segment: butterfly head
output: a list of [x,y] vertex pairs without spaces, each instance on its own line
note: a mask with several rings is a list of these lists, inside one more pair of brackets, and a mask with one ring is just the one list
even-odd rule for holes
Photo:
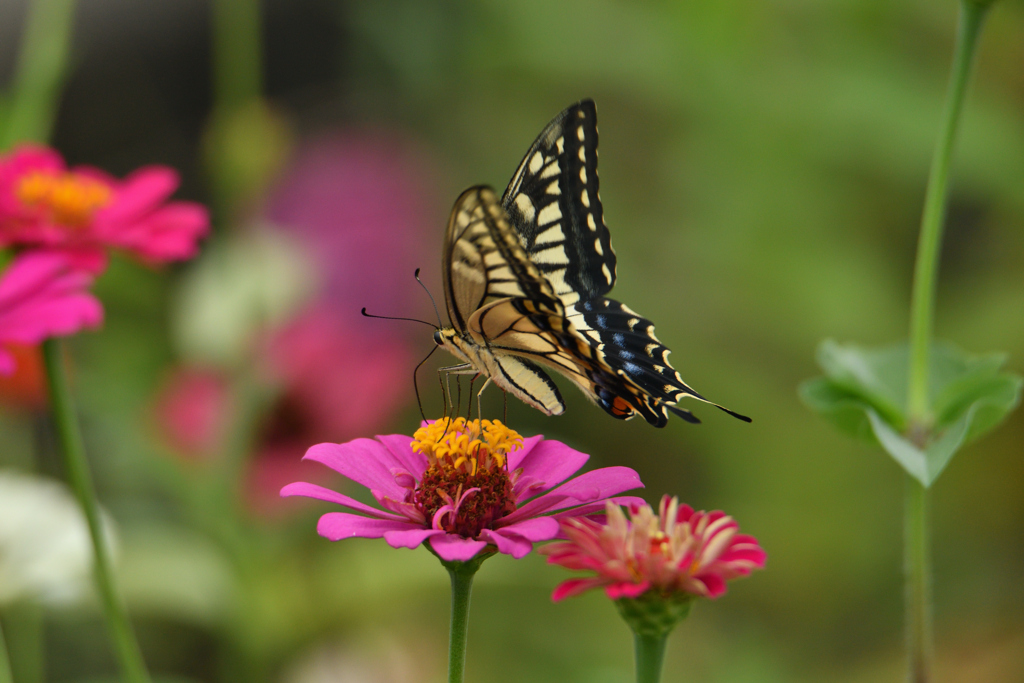
[[436,345],[447,350],[451,351],[460,347],[458,341],[462,338],[458,331],[451,327],[442,327],[435,330],[433,335],[433,339]]

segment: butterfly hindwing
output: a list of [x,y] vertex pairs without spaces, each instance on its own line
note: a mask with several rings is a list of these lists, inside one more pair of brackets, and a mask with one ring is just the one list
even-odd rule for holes
[[565,109],[539,135],[521,162],[502,198],[501,202],[519,236],[523,247],[565,304],[606,294],[615,283],[616,260],[611,245],[610,234],[604,222],[597,169],[597,145],[596,108],[592,100],[584,100]]

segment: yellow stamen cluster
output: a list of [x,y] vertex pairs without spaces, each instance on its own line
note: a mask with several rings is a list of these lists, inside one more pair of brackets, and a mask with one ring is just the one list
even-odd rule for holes
[[70,227],[82,227],[89,223],[96,211],[109,203],[112,197],[111,189],[100,181],[73,173],[57,173],[46,171],[34,171],[25,175],[18,184],[16,190],[17,197],[24,205],[34,208],[44,208],[50,211],[54,223]]
[[504,468],[507,454],[522,447],[522,436],[497,420],[476,420],[468,421],[462,417],[453,419],[443,418],[419,429],[413,435],[412,450],[427,455],[431,468],[460,470],[472,475],[477,473],[478,469]]

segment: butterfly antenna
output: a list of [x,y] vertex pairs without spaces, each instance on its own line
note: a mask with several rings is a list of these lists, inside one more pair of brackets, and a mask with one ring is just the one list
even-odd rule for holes
[[368,313],[366,307],[361,308],[361,314],[365,317],[378,319],[395,320],[417,322],[429,326],[434,329],[438,328],[431,323],[413,318],[390,316],[386,316],[371,314]]
[[443,327],[436,303],[432,295],[420,278],[419,274],[421,269],[417,268],[414,273],[414,277],[427,294],[431,302],[438,320],[438,328]]
[[418,371],[426,362],[430,357],[439,347],[435,346],[419,364],[415,367],[413,375],[414,390],[417,400],[419,411],[424,422],[427,421],[423,408],[420,393],[418,389],[418,384],[417,377]]

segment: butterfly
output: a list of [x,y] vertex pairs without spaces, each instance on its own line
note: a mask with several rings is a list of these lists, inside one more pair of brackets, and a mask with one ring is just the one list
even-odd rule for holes
[[456,201],[445,232],[442,263],[445,298],[451,326],[436,329],[433,341],[462,362],[442,370],[453,373],[483,375],[499,387],[546,414],[561,415],[566,407],[557,387],[545,370],[559,372],[579,387],[586,396],[618,420],[640,415],[657,428],[667,425],[669,411],[694,424],[701,420],[676,404],[687,396],[713,405],[744,421],[751,419],[709,401],[686,384],[668,361],[669,350],[655,337],[653,323],[619,302],[605,297],[616,281],[616,262],[598,191],[596,106],[589,98],[568,107],[550,122],[531,145],[500,200],[489,186],[470,187]]

